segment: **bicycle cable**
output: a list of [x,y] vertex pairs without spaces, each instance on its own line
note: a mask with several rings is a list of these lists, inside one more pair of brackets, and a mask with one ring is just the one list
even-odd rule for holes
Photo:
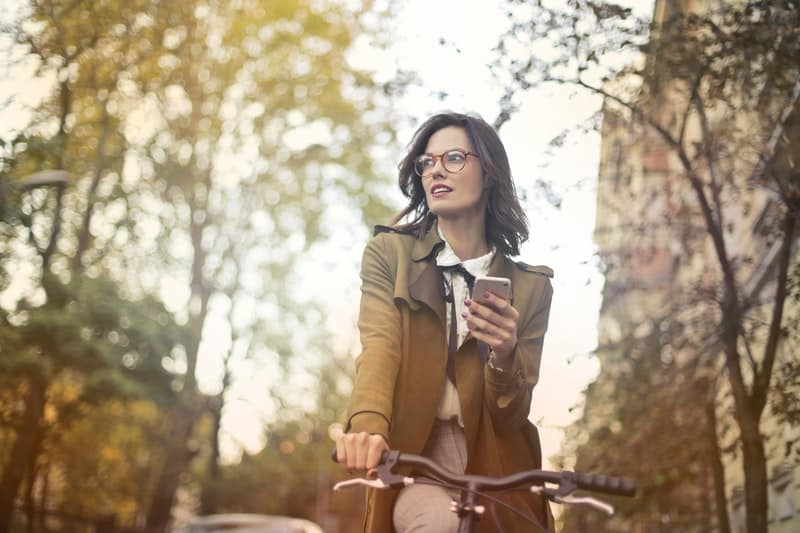
[[[538,519],[530,516],[511,505],[494,496],[476,489],[472,489],[449,484],[429,478],[417,478],[414,483],[417,484],[426,484],[454,490],[471,492],[477,496],[485,498],[494,504],[498,504],[514,513],[521,518],[534,525],[542,532],[547,533],[547,529],[541,525]],[[501,533],[505,532],[499,523],[494,506],[492,504],[491,509],[492,517],[496,525]],[[521,491],[526,489],[514,489]]]

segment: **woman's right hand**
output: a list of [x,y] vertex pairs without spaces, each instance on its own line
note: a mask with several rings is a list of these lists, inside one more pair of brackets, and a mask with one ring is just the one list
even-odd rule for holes
[[336,442],[337,461],[341,464],[346,466],[348,470],[370,470],[375,468],[379,464],[383,451],[389,451],[389,446],[385,439],[379,434],[372,434],[364,432],[358,433],[347,433],[340,435]]

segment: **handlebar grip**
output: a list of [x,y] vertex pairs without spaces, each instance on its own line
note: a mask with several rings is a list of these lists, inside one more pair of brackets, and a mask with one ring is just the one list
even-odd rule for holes
[[584,474],[576,473],[574,479],[577,487],[581,489],[623,496],[635,496],[637,489],[636,481],[630,479],[588,474]]

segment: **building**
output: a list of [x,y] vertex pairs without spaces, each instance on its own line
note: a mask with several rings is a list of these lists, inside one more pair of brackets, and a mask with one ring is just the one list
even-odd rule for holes
[[[723,282],[717,247],[706,230],[704,216],[690,177],[696,177],[703,186],[715,219],[722,221],[723,237],[742,301],[754,302],[747,315],[751,321],[768,320],[775,291],[775,272],[781,248],[775,226],[785,207],[781,195],[762,177],[764,170],[759,154],[776,153],[776,159],[792,166],[800,145],[800,80],[795,84],[793,97],[781,101],[782,111],[773,100],[760,102],[761,107],[749,105],[744,94],[728,93],[724,102],[717,100],[708,84],[697,86],[705,117],[695,110],[685,76],[672,78],[671,58],[658,55],[666,49],[655,44],[646,66],[661,83],[639,102],[652,124],[644,124],[640,117],[608,99],[604,108],[595,239],[607,272],[599,325],[601,346],[615,346],[631,333],[643,339],[655,320],[662,320],[666,341],[659,348],[659,357],[685,370],[682,374],[712,386],[713,419],[710,423],[721,451],[722,464],[704,460],[691,484],[677,484],[670,489],[676,497],[683,494],[700,505],[683,511],[682,517],[696,516],[673,530],[717,531],[724,527],[718,509],[724,504],[731,532],[747,531],[741,444],[727,371],[713,325],[720,322],[719,306],[711,304]],[[769,532],[800,531],[800,429],[777,414],[768,400],[760,425],[767,457]],[[691,13],[707,16],[726,2],[656,0],[653,39],[661,38],[672,15]],[[750,379],[748,359],[759,366],[767,333],[763,326],[748,330],[749,345],[742,346],[744,381]],[[800,347],[792,344],[790,331],[779,343],[774,369],[800,360]],[[654,128],[653,123],[682,138],[690,158]],[[604,372],[616,373],[625,360],[600,357]],[[800,312],[797,301],[787,300],[783,316],[796,317]],[[596,412],[600,395],[587,395],[587,407]],[[713,493],[715,485],[724,484],[724,503]],[[703,147],[712,145],[718,151],[704,159]],[[640,524],[636,530],[673,531]],[[800,264],[796,238],[792,264]],[[673,519],[670,509],[661,514],[666,523]],[[762,119],[769,115],[781,118],[773,123]],[[630,83],[625,79],[616,79],[613,84]],[[602,374],[596,388],[604,387]]]

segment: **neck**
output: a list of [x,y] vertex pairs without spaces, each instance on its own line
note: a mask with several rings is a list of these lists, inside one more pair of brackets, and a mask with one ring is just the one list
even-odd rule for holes
[[490,247],[486,241],[484,225],[483,221],[470,224],[462,221],[438,217],[438,224],[446,238],[448,243],[458,257],[462,261],[482,256],[490,252]]

